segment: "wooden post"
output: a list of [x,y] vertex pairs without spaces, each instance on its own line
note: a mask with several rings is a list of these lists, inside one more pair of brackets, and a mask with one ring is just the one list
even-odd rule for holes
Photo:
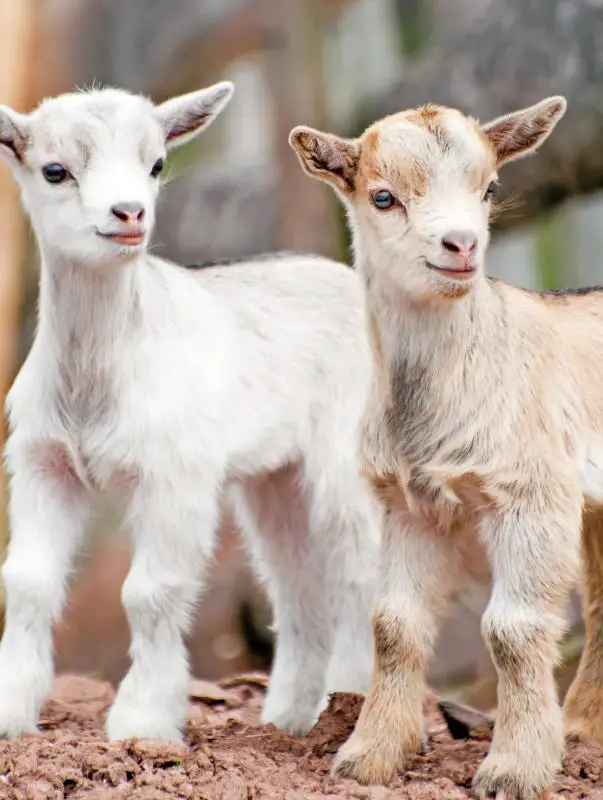
[[[4,406],[4,400],[13,378],[18,341],[18,327],[21,298],[22,276],[25,234],[24,219],[21,209],[17,188],[7,166],[0,163],[0,401]],[[0,102],[25,112],[29,74],[32,16],[32,3],[28,0],[0,0]],[[8,536],[5,520],[6,491],[3,476],[0,485],[0,556],[4,552]],[[4,413],[0,417],[0,445],[3,449],[6,434]]]
[[324,10],[322,0],[308,0],[301,2],[290,0],[262,0],[268,37],[266,77],[271,96],[274,124],[274,152],[279,171],[278,186],[279,246],[288,249],[319,252],[331,256],[335,255],[337,236],[334,196],[329,189],[304,175],[293,151],[288,144],[289,131],[297,124],[305,124],[317,127],[328,126],[323,93],[322,58]]

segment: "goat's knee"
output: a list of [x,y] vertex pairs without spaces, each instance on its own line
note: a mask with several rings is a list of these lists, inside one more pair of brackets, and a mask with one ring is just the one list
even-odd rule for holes
[[133,635],[166,634],[171,631],[176,635],[186,629],[190,619],[190,614],[198,593],[198,582],[178,575],[153,575],[150,571],[133,567],[123,585],[121,595],[122,602],[131,626]]
[[557,641],[564,627],[564,621],[559,615],[548,613],[539,613],[537,609],[516,609],[510,608],[487,608],[482,621],[482,634],[489,648],[500,678],[508,682],[510,687],[521,687],[539,676],[552,674],[557,648]]
[[2,580],[5,590],[7,601],[11,608],[11,624],[17,624],[21,620],[28,625],[50,624],[60,616],[65,597],[65,589],[62,576],[54,570],[52,564],[36,565],[35,560],[22,557],[12,557],[10,553],[1,571]]

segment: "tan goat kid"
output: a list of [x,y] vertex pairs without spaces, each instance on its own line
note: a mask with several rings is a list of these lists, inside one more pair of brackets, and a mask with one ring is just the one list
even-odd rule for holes
[[490,753],[474,777],[477,796],[531,800],[543,796],[560,764],[563,750],[563,720],[553,676],[568,595],[579,574],[581,529],[586,581],[587,647],[565,707],[567,733],[603,742],[603,290],[535,294],[486,277],[484,267],[491,202],[500,165],[531,152],[546,139],[567,108],[563,97],[553,97],[483,126],[456,110],[431,105],[393,115],[374,124],[357,140],[347,140],[299,126],[289,138],[307,173],[332,185],[345,202],[353,231],[357,267],[364,279],[367,321],[374,355],[373,393],[363,428],[363,453],[368,474],[386,509],[379,595],[374,612],[376,662],[372,687],[353,735],[336,756],[334,772],[369,783],[390,781],[420,744],[427,664],[447,601],[469,570],[491,575],[494,587],[481,626],[499,675],[499,713]]

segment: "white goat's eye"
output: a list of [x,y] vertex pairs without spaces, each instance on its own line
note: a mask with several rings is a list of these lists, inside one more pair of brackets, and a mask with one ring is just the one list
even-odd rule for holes
[[164,158],[159,158],[154,164],[151,170],[150,175],[154,178],[159,176],[162,171],[164,167]]
[[394,206],[396,202],[395,198],[389,191],[385,190],[381,190],[374,193],[372,198],[374,204],[378,209],[383,210],[387,210]]
[[42,173],[47,182],[54,184],[58,184],[64,182],[70,175],[68,171],[59,163],[51,163],[42,167]]
[[488,187],[484,196],[484,200],[486,201],[490,199],[495,195],[497,187],[497,183],[495,181],[491,181]]

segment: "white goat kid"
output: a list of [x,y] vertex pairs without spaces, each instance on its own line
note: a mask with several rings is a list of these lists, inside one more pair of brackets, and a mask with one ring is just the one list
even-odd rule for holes
[[42,259],[38,329],[32,349],[8,397],[11,431],[6,454],[11,483],[11,543],[2,573],[7,594],[6,628],[0,649],[0,734],[11,737],[34,728],[53,676],[51,625],[60,617],[66,594],[66,580],[83,539],[92,504],[100,492],[116,491],[122,494],[135,555],[122,594],[131,629],[132,667],[121,685],[106,724],[109,738],[144,737],[178,741],[187,715],[188,662],[183,636],[202,586],[203,571],[212,555],[222,496],[231,501],[274,602],[278,643],[263,719],[298,734],[312,726],[328,689],[368,690],[372,663],[370,612],[378,548],[379,514],[357,468],[356,433],[370,373],[369,347],[362,331],[362,297],[355,273],[339,264],[313,257],[287,257],[192,272],[147,254],[165,151],[193,137],[217,116],[232,95],[232,84],[222,83],[155,106],[142,97],[111,89],[62,96],[46,101],[29,116],[0,106],[0,152],[12,166],[37,236]]

